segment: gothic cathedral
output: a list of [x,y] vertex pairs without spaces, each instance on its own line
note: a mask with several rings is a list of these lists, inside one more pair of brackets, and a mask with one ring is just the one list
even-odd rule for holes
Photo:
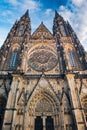
[[56,10],[53,22],[53,32],[52,34],[42,22],[36,30],[31,35],[31,25],[29,15],[27,10],[26,12],[20,19],[20,20],[15,22],[8,35],[5,41],[0,50],[0,130],[87,130],[87,54],[80,42],[77,36],[71,26],[70,23],[65,21],[62,16],[61,17]]

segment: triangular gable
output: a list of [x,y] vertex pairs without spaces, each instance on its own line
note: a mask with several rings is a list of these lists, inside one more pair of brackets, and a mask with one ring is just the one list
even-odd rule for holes
[[43,23],[43,21],[32,35],[32,38],[37,39],[43,39],[41,38],[48,39],[52,39],[53,37],[52,33],[49,31]]

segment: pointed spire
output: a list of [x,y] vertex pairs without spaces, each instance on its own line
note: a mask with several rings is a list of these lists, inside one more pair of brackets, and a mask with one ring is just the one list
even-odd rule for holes
[[55,10],[55,17],[59,17],[60,16],[58,12]]
[[58,18],[58,20],[63,20],[63,18],[55,9],[55,18]]
[[25,11],[25,16],[28,17],[29,15],[29,10],[27,9],[26,13]]
[[29,12],[28,8],[27,10],[23,16],[22,15],[21,19],[25,18],[29,18],[29,13],[27,12]]

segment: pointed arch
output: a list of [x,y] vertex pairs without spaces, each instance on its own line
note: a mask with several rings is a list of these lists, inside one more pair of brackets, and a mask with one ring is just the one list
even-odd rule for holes
[[71,106],[70,96],[65,92],[64,87],[62,90],[61,102],[62,104],[62,100],[64,96],[65,95],[68,101],[70,106]]
[[19,55],[20,51],[20,45],[19,47],[18,43],[16,43],[11,47],[11,51],[10,54],[11,52],[10,56],[11,54],[10,63],[9,65],[11,69],[16,68],[17,68],[20,63],[20,59]]
[[58,112],[60,108],[59,109],[58,106],[60,107],[60,103],[59,102],[57,98],[56,100],[56,97],[52,95],[53,94],[47,91],[41,91],[37,93],[36,93],[32,99],[28,102],[28,108],[29,114],[35,114],[35,109],[36,109],[39,104],[40,106],[40,102],[44,101],[43,102],[45,101],[45,103],[50,105],[51,107],[48,108],[54,111],[51,112],[55,113],[53,112]]

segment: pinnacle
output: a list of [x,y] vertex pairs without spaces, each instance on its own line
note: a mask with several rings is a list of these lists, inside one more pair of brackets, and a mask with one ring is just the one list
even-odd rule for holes
[[57,19],[63,21],[63,17],[55,10],[55,18],[59,18]]
[[59,13],[55,10],[55,17],[60,17]]
[[26,13],[25,11],[25,16],[29,16],[29,10],[27,9]]
[[25,13],[21,18],[21,19],[25,18],[29,18],[29,10],[27,8],[27,11]]

